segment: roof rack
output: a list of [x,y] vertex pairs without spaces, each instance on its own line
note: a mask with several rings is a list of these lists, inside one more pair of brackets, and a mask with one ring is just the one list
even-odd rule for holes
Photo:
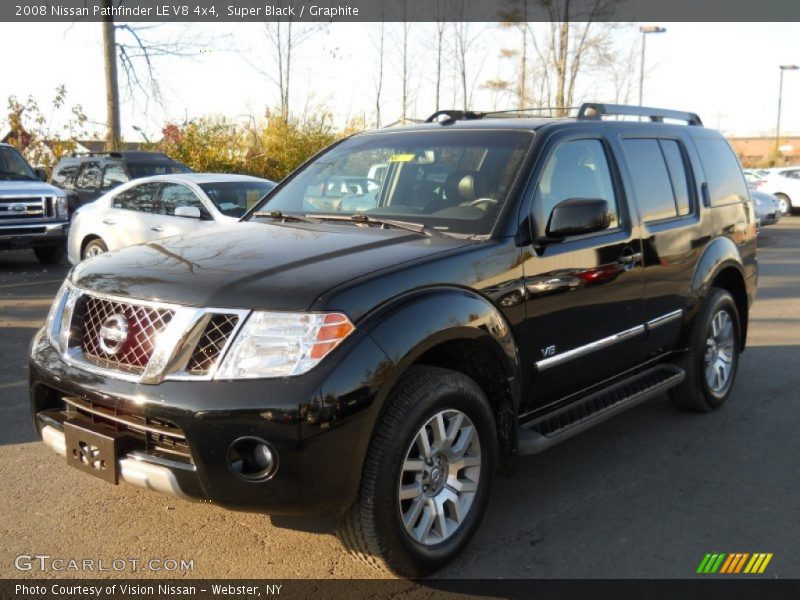
[[[447,124],[455,121],[464,120],[470,120],[497,117],[498,118],[525,118],[531,116],[525,113],[534,112],[538,113],[547,111],[551,115],[544,115],[543,118],[552,117],[553,111],[576,111],[579,107],[534,107],[530,108],[488,111],[440,110],[428,117],[425,121],[427,123],[437,122],[441,124]],[[440,117],[448,117],[443,119]]]
[[613,104],[591,103],[583,103],[578,110],[577,120],[600,120],[604,117],[611,116],[636,116],[649,118],[651,122],[663,122],[665,118],[684,121],[691,126],[702,126],[702,121],[696,113],[648,107]]
[[524,113],[549,111],[550,115],[533,115],[541,118],[551,118],[554,111],[578,112],[576,118],[580,120],[601,120],[605,117],[616,116],[631,116],[646,117],[652,122],[662,122],[666,119],[684,121],[691,126],[702,126],[702,121],[696,113],[649,107],[598,103],[584,103],[579,107],[541,107],[494,111],[439,110],[427,118],[425,122],[430,123],[436,122],[443,125],[451,124],[456,121],[481,119],[494,117],[503,118],[523,118],[532,116]]
[[70,157],[95,156],[108,156],[116,158],[121,158],[122,154],[117,151],[75,151],[70,154]]

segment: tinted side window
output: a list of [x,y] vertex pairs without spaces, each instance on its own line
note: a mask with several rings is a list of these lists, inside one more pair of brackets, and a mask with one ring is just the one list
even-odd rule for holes
[[701,138],[695,140],[706,175],[708,182],[710,200],[712,206],[723,205],[745,201],[749,196],[745,182],[738,160],[728,144],[724,139],[707,139]]
[[67,164],[57,168],[52,177],[52,184],[61,187],[73,187],[74,182],[74,178],[78,170],[78,164]]
[[103,189],[111,189],[119,185],[128,181],[129,179],[122,166],[117,164],[106,165],[103,177],[103,183],[102,185]]
[[140,212],[149,213],[154,213],[154,203],[159,185],[158,183],[148,183],[130,188],[116,195],[113,201],[113,207]]
[[686,164],[679,143],[675,140],[660,140],[659,143],[667,164],[677,207],[679,216],[688,215],[691,211],[690,195],[689,190],[689,178],[687,173]]
[[95,189],[100,186],[101,172],[101,168],[99,162],[86,162],[77,178],[76,186],[81,189]]
[[158,214],[173,216],[176,208],[182,206],[195,206],[203,213],[204,207],[201,201],[190,188],[179,184],[168,183],[163,186],[158,210]]
[[555,205],[569,199],[601,199],[607,201],[611,215],[610,229],[619,226],[618,207],[609,166],[603,144],[597,139],[588,139],[564,142],[555,149],[543,171],[534,199],[534,217],[537,223],[546,224]]
[[631,171],[636,201],[644,221],[652,221],[676,217],[677,211],[670,176],[658,140],[654,139],[625,139],[623,143],[628,164]]

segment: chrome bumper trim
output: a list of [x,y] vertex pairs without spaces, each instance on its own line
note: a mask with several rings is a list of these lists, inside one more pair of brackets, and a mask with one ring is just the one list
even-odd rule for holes
[[[181,489],[174,474],[167,468],[144,459],[144,455],[138,454],[134,456],[129,455],[118,460],[119,475],[121,480],[134,485],[185,499],[192,500]],[[66,457],[65,434],[53,425],[45,425],[41,431],[42,437],[45,444],[61,456]]]

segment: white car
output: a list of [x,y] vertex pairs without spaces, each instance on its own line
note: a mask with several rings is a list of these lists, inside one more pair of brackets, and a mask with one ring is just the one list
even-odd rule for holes
[[757,190],[774,195],[778,199],[781,214],[785,215],[790,214],[795,210],[800,210],[800,167],[788,167],[790,168],[773,169],[757,183]]
[[68,242],[68,259],[72,265],[90,257],[126,246],[155,240],[236,221],[265,195],[275,187],[275,183],[265,179],[241,175],[188,173],[141,178],[120,186],[79,209],[75,214],[70,227]]

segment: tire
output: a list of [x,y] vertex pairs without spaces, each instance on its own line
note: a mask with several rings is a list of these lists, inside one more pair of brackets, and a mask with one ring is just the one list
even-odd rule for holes
[[32,248],[37,259],[43,264],[52,265],[58,264],[63,258],[66,252],[66,248],[65,244],[56,244],[58,245],[41,246]]
[[81,260],[85,260],[94,256],[104,253],[108,251],[107,247],[103,240],[99,238],[95,238],[86,244],[83,249],[81,257]]
[[782,215],[786,216],[792,214],[793,210],[793,206],[789,197],[782,193],[778,193],[774,195],[779,200],[779,210]]
[[[669,391],[670,395],[675,404],[684,409],[705,412],[710,412],[723,404],[730,394],[737,373],[741,343],[741,328],[739,314],[734,300],[728,291],[720,288],[711,288],[694,321],[690,335],[688,352],[677,361],[678,366],[684,369],[686,374],[684,381]],[[725,370],[725,363],[728,370],[723,382],[722,374]],[[714,326],[719,331],[718,335],[714,335]],[[710,367],[713,362],[717,368]]]
[[[341,521],[338,534],[345,548],[358,559],[374,568],[406,577],[423,577],[444,566],[463,550],[476,530],[487,505],[497,452],[496,430],[492,410],[483,392],[473,380],[459,373],[436,367],[413,367],[402,379],[389,397],[386,411],[376,426],[364,464],[359,499]],[[427,426],[437,423],[440,415],[446,439],[453,437],[450,447]],[[431,465],[426,465],[421,450],[423,426],[430,448]],[[435,518],[429,529],[425,528],[432,506],[441,506],[442,518]],[[454,502],[455,496],[464,512],[459,515]],[[410,531],[403,522],[404,515],[412,527]],[[457,456],[465,466],[458,467],[455,462]],[[401,486],[406,499],[400,500]],[[444,461],[441,468],[436,459]],[[440,455],[438,448],[446,448]]]

